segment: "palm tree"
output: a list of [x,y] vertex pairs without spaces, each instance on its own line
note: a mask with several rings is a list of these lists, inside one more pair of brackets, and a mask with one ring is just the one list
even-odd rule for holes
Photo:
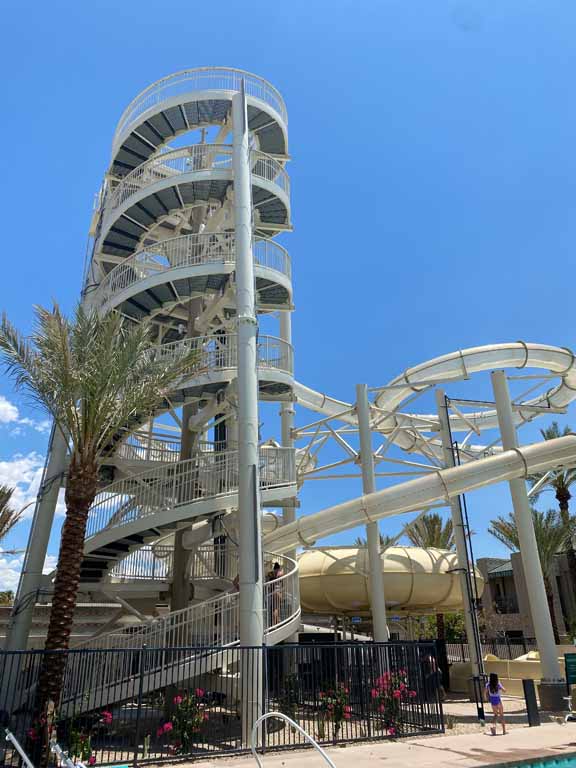
[[[0,326],[0,360],[15,380],[15,385],[52,416],[57,426],[68,442],[70,454],[65,491],[66,514],[62,530],[50,619],[45,648],[49,650],[68,649],[80,577],[80,571],[88,512],[97,492],[99,483],[99,461],[118,431],[146,418],[163,403],[167,392],[195,361],[197,353],[187,352],[174,361],[153,354],[150,323],[126,324],[117,312],[101,317],[78,306],[72,319],[67,319],[56,304],[51,311],[41,307],[35,308],[35,323],[32,335],[28,338],[17,331],[3,314]],[[37,705],[41,710],[50,698],[58,705],[64,669],[64,655],[47,653],[39,681]]]
[[2,541],[19,521],[24,510],[16,511],[10,505],[10,503],[14,490],[4,485],[0,484],[0,541]]
[[[565,547],[567,538],[571,535],[571,526],[566,526],[559,512],[553,509],[543,512],[532,508],[532,517],[548,603],[555,639],[558,644],[559,636],[556,621],[553,602],[552,581],[554,573],[555,559],[556,554]],[[514,514],[510,512],[507,518],[500,516],[490,522],[489,532],[511,551],[516,552],[520,550],[518,531]]]
[[454,549],[454,540],[452,520],[448,519],[445,522],[439,513],[428,513],[418,518],[415,522],[407,531],[407,536],[411,543],[415,546],[426,548],[435,548],[449,550]]
[[[576,468],[555,470],[549,471],[547,479],[544,483],[544,487],[554,491],[562,520],[565,526],[570,527],[570,520],[569,503],[572,496],[570,490],[571,486],[576,482]],[[572,589],[576,590],[576,553],[571,536],[566,540],[566,552],[572,585]],[[566,425],[562,431],[557,421],[553,421],[549,427],[540,430],[542,437],[546,440],[554,439],[572,434],[572,429]],[[529,480],[534,483],[542,479],[546,472],[530,476]],[[538,499],[539,493],[533,496],[534,500]]]
[[[434,512],[425,514],[419,517],[407,530],[407,536],[410,542],[415,546],[426,548],[434,548],[448,550],[454,550],[454,538],[452,521],[449,519],[445,521],[440,514]],[[436,613],[436,624],[437,638],[441,640],[445,639],[446,632],[445,625],[445,616],[441,613]]]
[[[380,545],[381,549],[385,549],[386,547],[390,546],[395,542],[395,538],[387,535],[380,532],[379,535]],[[360,536],[355,539],[354,545],[357,547],[367,547],[367,541],[365,537]]]
[[14,598],[14,593],[10,590],[5,591],[0,591],[0,605],[12,605]]

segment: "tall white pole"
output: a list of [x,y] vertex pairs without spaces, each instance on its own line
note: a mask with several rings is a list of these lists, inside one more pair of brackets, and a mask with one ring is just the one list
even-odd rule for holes
[[[517,478],[509,481],[510,493],[513,505],[531,614],[540,656],[543,681],[548,681],[554,684],[562,679],[545,587],[534,528],[531,510],[524,479]],[[518,448],[518,442],[507,380],[504,370],[492,371],[491,376],[503,449],[513,450]],[[544,707],[543,696],[543,689],[541,685],[540,690],[541,703]],[[548,693],[556,699],[555,692],[550,688]]]
[[[239,475],[239,570],[240,646],[263,647],[264,639],[263,589],[259,487],[257,346],[258,325],[255,310],[255,287],[252,248],[252,213],[250,156],[246,100],[242,83],[242,91],[234,94],[232,100],[235,234],[238,343],[238,453]],[[253,724],[259,716],[262,666],[258,651],[252,651],[255,658],[243,665],[242,686],[242,704],[243,732],[245,739],[249,738]]]
[[[475,613],[471,592],[471,579],[475,579],[475,573],[470,573],[468,561],[466,534],[462,513],[462,509],[459,497],[450,501],[450,506],[454,538],[456,549],[460,586],[464,608],[465,627],[471,664],[475,698],[477,705],[479,718],[484,720],[484,712],[482,703],[483,691],[480,686],[480,676],[483,672],[483,667],[480,648],[477,641],[478,637]],[[449,468],[454,467],[455,463],[449,421],[449,416],[445,392],[437,388],[436,393],[436,402],[439,421],[440,438],[442,443],[444,465]]]
[[[373,637],[376,642],[386,642],[389,638],[387,623],[383,567],[380,545],[379,525],[376,521],[366,524],[366,530],[370,580],[370,601],[373,625]],[[370,415],[367,385],[359,383],[356,387],[357,405],[357,413],[360,443],[360,453],[363,488],[364,494],[370,494],[376,491]]]
[[[280,413],[281,419],[281,434],[282,446],[286,448],[294,448],[294,442],[292,430],[293,428],[295,411],[293,402],[289,401],[283,401],[281,407]],[[280,312],[280,338],[290,346],[292,342],[291,311]],[[294,522],[296,518],[296,506],[292,503],[288,503],[283,507],[282,524],[288,524]],[[297,553],[296,548],[285,553],[296,562],[297,559]],[[298,634],[297,632],[290,638],[290,642],[298,642]],[[295,587],[299,601],[299,579],[296,579]]]
[[5,649],[10,651],[26,649],[33,619],[33,614],[42,580],[42,574],[45,561],[63,474],[66,468],[67,444],[59,429],[53,426],[48,446],[48,457],[37,499],[29,535],[26,553],[17,591]]

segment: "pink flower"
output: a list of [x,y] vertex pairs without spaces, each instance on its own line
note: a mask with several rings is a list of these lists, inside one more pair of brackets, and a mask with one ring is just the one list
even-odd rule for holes
[[180,695],[176,695],[173,699],[173,704],[177,706],[181,704],[183,700],[183,697]]
[[195,692],[195,694],[198,698],[202,698],[203,697],[205,693],[204,689],[200,688],[197,688]]
[[96,763],[96,759],[94,755],[91,755],[88,761],[88,765],[95,765]]
[[351,706],[345,706],[344,708],[344,712],[347,713],[351,713],[352,709]]
[[344,719],[346,720],[350,720],[351,718],[351,714],[347,712],[345,712],[344,715]]
[[371,690],[371,695],[372,699],[374,699],[378,698],[379,694],[379,691],[375,688]]
[[349,693],[349,689],[346,687],[344,687],[343,690],[345,694],[348,694]]
[[108,711],[102,711],[101,714],[102,720],[105,725],[109,725],[112,723],[113,717],[112,713]]
[[390,727],[388,730],[388,734],[391,736],[395,736],[396,735],[396,731],[394,727]]
[[393,696],[396,700],[397,699],[401,698],[401,692],[400,690],[396,690],[393,692]]
[[334,708],[332,703],[330,703],[327,705],[327,709],[330,711],[334,710],[332,709]]
[[379,711],[383,713],[385,710],[386,709],[384,704],[381,704],[379,707]]
[[209,719],[209,715],[208,712],[204,712],[203,717],[204,721],[207,721]]
[[156,732],[156,736],[159,738],[163,735],[164,731],[163,726],[159,726]]
[[39,737],[35,728],[29,728],[26,733],[28,737],[29,738],[33,741],[37,739]]
[[163,727],[163,732],[166,733],[167,733],[173,730],[173,726],[172,722],[169,721],[165,723]]
[[324,698],[325,695],[323,691],[320,691],[319,693],[319,697],[320,699]]
[[411,690],[409,691],[409,695],[412,699],[413,698],[417,696],[417,692],[415,690]]
[[404,691],[406,688],[406,686],[404,682],[401,682],[399,687],[400,691]]

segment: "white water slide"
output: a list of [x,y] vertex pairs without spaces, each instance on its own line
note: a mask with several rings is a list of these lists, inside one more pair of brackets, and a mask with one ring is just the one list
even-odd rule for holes
[[[313,514],[302,516],[295,522],[276,530],[265,537],[266,546],[280,552],[291,551],[295,546],[312,546],[317,540],[353,527],[396,515],[420,510],[442,501],[448,502],[459,495],[488,485],[576,464],[576,436],[569,436],[505,452],[495,446],[470,445],[461,453],[464,465],[450,469],[438,469],[427,476],[399,484],[366,496],[362,496]],[[564,408],[576,398],[576,359],[572,350],[541,344],[515,342],[460,350],[407,369],[379,391],[375,401],[378,417],[373,428],[405,451],[420,453],[430,459],[442,460],[441,441],[425,437],[422,433],[438,431],[438,414],[401,413],[400,409],[405,401],[436,386],[469,379],[473,374],[507,368],[543,370],[544,376],[560,380],[546,391],[522,402],[514,411],[516,426],[521,426],[548,411],[555,412]],[[352,424],[358,423],[353,406],[295,382],[294,390],[299,403],[310,410]],[[498,427],[496,410],[488,408],[476,412],[450,416],[451,432],[480,432]]]

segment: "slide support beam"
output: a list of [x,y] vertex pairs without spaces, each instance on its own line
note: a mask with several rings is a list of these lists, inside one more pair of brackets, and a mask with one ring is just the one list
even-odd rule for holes
[[[389,640],[386,611],[383,567],[380,543],[379,523],[375,521],[367,523],[366,530],[370,580],[370,601],[373,624],[373,637],[376,642],[384,642]],[[367,385],[359,383],[356,387],[357,403],[357,413],[360,443],[360,453],[363,489],[364,494],[370,494],[376,491],[372,439],[370,424],[370,414]]]

